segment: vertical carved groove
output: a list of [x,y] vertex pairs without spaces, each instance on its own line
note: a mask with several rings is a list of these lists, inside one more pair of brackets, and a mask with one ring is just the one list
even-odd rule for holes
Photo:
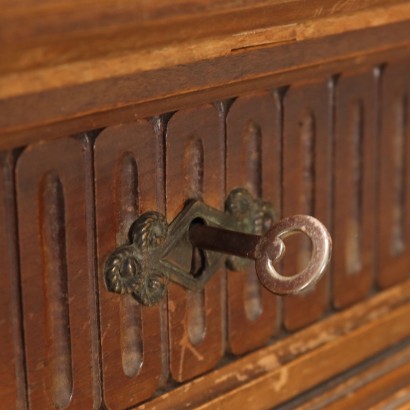
[[[22,299],[19,287],[20,275],[18,275],[18,255],[16,243],[17,239],[17,224],[14,169],[15,163],[11,153],[0,153],[0,196],[0,216],[1,220],[0,237],[1,246],[7,245],[0,252],[0,258],[3,251],[9,253],[6,257],[6,264],[2,261],[4,274],[7,275],[5,284],[3,281],[3,286],[8,284],[11,298],[10,302],[10,310],[7,312],[4,305],[0,309],[0,321],[6,318],[12,330],[10,334],[12,340],[8,341],[10,347],[13,346],[13,350],[6,349],[14,358],[14,369],[10,369],[10,374],[15,375],[16,381],[16,409],[27,409],[27,377],[24,367],[24,327],[22,324]],[[5,333],[0,338],[7,337]],[[0,328],[4,328],[2,324]]]
[[246,138],[247,138],[247,147],[248,147],[246,163],[248,164],[248,181],[250,185],[250,190],[256,197],[262,197],[262,136],[260,127],[254,122],[250,122],[248,126]]
[[[131,295],[124,295],[120,300],[120,337],[121,343],[122,363],[124,374],[131,378],[137,375],[142,365],[143,357],[143,350],[141,330],[141,308]],[[139,212],[138,174],[137,165],[134,156],[128,153],[122,157],[118,165],[116,186],[117,188],[117,216],[119,219],[117,226],[119,227],[117,234],[117,244],[122,244],[127,241],[127,236],[129,228],[137,216]]]
[[[255,122],[250,122],[246,131],[247,155],[245,162],[248,166],[248,182],[250,185],[248,188],[255,196],[260,197],[262,196],[262,136],[260,127]],[[249,320],[255,320],[261,315],[263,308],[261,298],[261,287],[257,277],[253,269],[248,269],[248,275],[247,282],[245,286],[245,312]]]
[[361,270],[361,237],[362,203],[362,187],[363,165],[363,108],[360,101],[356,101],[350,105],[350,114],[349,118],[350,122],[351,165],[351,171],[352,194],[351,198],[346,198],[350,205],[347,222],[346,251],[346,265],[348,274],[353,274]]
[[[95,273],[97,269],[96,250],[96,242],[97,238],[95,234],[96,230],[95,187],[94,186],[95,177],[94,166],[94,156],[93,147],[95,140],[100,131],[95,130],[83,134],[82,141],[84,157],[86,164],[85,170],[86,184],[86,194],[87,242],[89,245],[87,256],[88,275],[90,280],[89,284],[90,300],[90,316],[96,320],[91,320],[90,327],[92,333],[91,338],[91,349],[92,357],[99,357],[100,343],[100,319],[98,315],[99,307],[99,302],[97,296],[94,291],[98,286]],[[93,396],[95,408],[100,407],[102,394],[101,383],[101,365],[100,360],[92,360]]]
[[406,96],[403,96],[401,100],[395,105],[395,131],[392,137],[393,151],[392,155],[393,159],[393,176],[394,192],[392,212],[392,234],[390,251],[393,256],[397,256],[403,252],[405,247],[404,240],[404,231],[405,217],[404,212],[405,190],[406,152],[405,141],[406,123],[407,101]]
[[201,199],[203,195],[204,166],[204,154],[202,141],[198,139],[192,139],[187,145],[185,151],[185,156],[184,160],[185,168],[185,176],[186,174],[188,179],[188,183],[189,199]]
[[[300,124],[300,137],[302,152],[302,166],[301,197],[301,211],[306,214],[313,215],[315,211],[314,209],[315,187],[315,148],[316,126],[315,119],[312,113],[306,111]],[[300,240],[302,241],[298,255],[298,270],[301,271],[307,266],[311,256],[312,243],[305,235],[301,235]]]
[[[193,139],[187,144],[184,155],[185,175],[187,175],[187,185],[189,198],[194,199],[201,199],[203,195],[204,165],[204,154],[202,141],[198,139]],[[204,291],[197,292],[187,291],[187,311],[188,335],[192,344],[197,344],[203,341],[205,334],[205,302]],[[195,251],[193,257],[198,259],[193,262],[193,266],[197,266],[200,270],[202,255]]]
[[59,409],[66,408],[71,399],[73,384],[72,378],[71,343],[67,281],[67,270],[65,222],[65,209],[63,189],[60,179],[55,173],[51,172],[46,174],[41,184],[40,199],[40,213],[41,235],[44,263],[44,277],[47,301],[48,358],[51,370],[52,396],[55,407]]
[[121,327],[120,326],[121,338],[122,364],[124,373],[129,377],[133,377],[137,375],[142,365],[143,357],[143,352],[141,332],[141,308],[131,295],[122,295],[120,303]]
[[123,244],[129,239],[128,236],[129,229],[139,213],[138,171],[137,166],[134,156],[130,153],[128,153],[123,155],[117,164],[116,174],[115,189],[113,201],[116,202],[116,214],[118,231],[117,229],[117,244]]

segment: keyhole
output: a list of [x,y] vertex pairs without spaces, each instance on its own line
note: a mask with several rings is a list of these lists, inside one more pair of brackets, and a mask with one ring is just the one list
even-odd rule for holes
[[[205,250],[195,247],[194,246],[192,251],[191,268],[191,275],[195,277],[199,277],[203,272],[205,268],[206,260]],[[191,226],[199,224],[203,225],[205,224],[204,220],[200,218],[196,218],[191,222]]]

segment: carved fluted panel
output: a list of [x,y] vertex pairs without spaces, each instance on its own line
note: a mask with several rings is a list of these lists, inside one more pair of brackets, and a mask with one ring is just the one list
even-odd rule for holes
[[[169,222],[180,212],[188,200],[199,199],[216,208],[223,209],[225,193],[224,188],[224,108],[220,106],[207,105],[190,110],[182,110],[174,115],[168,123],[166,138],[166,206],[167,218]],[[178,285],[170,284],[168,296],[170,358],[170,369],[173,378],[178,381],[184,381],[213,368],[225,352],[225,271],[221,268],[209,281],[202,291],[195,292],[183,289]],[[203,255],[198,251],[192,255],[192,275],[200,274]]]
[[126,408],[150,397],[165,381],[168,371],[166,336],[166,300],[153,307],[142,306],[129,294],[121,295],[107,291],[104,279],[104,267],[108,255],[117,247],[128,243],[130,226],[140,214],[152,210],[164,211],[163,196],[162,137],[161,123],[153,124],[147,121],[141,121],[108,128],[101,132],[95,143],[95,172],[98,266],[102,360],[105,404],[110,408]]
[[[267,92],[253,95],[239,97],[231,106],[227,118],[227,155],[226,170],[227,192],[239,187],[243,187],[256,197],[260,197],[272,203],[276,218],[280,218],[280,205],[281,153],[279,125],[280,121],[280,116],[279,106],[273,94]],[[228,337],[230,349],[237,354],[242,354],[261,345],[274,335],[277,328],[277,306],[278,298],[260,285],[253,264],[237,272],[230,272],[228,276],[228,292],[227,296],[228,314]]]
[[334,172],[333,253],[333,302],[338,307],[345,307],[364,298],[369,294],[374,282],[375,238],[376,228],[375,223],[376,175],[377,107],[378,96],[377,89],[378,77],[375,71],[370,70],[358,73],[347,73],[339,78],[337,82],[335,101]]
[[410,84],[409,61],[400,63],[390,64],[383,70],[381,93],[381,128],[379,144],[378,197],[378,210],[377,221],[379,233],[378,238],[378,272],[377,281],[383,289],[409,277],[410,271],[410,168],[409,164],[410,152]]
[[17,165],[17,188],[20,258],[25,339],[29,341],[26,345],[26,362],[29,406],[34,409],[71,408],[98,408],[101,400],[98,343],[94,257],[93,207],[91,165],[91,149],[89,139],[85,136],[77,139],[67,138],[28,146],[19,158]]
[[[324,78],[317,82],[291,86],[284,96],[283,149],[284,163],[283,168],[283,215],[288,216],[296,214],[308,214],[316,217],[330,229],[331,179],[331,100],[333,88]],[[294,330],[318,320],[325,312],[329,303],[328,282],[330,277],[326,274],[315,287],[300,295],[287,297],[284,301],[284,322],[287,329]],[[303,270],[311,257],[311,242],[307,237],[300,235],[289,237],[286,255],[282,266],[284,274],[293,275]]]

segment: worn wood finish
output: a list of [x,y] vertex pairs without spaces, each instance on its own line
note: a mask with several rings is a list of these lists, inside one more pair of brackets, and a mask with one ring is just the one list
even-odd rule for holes
[[[0,358],[19,364],[21,372],[0,374],[2,403],[37,408],[153,408],[272,408],[315,388],[336,376],[342,385],[329,384],[331,405],[366,408],[406,394],[410,366],[403,356],[390,355],[387,366],[353,369],[360,374],[344,386],[352,395],[342,400],[338,392],[354,366],[410,338],[406,320],[410,312],[410,282],[403,282],[407,273],[407,168],[404,160],[407,150],[404,88],[408,69],[410,9],[408,0],[345,2],[314,0],[310,7],[299,7],[305,0],[209,3],[202,0],[170,3],[166,0],[142,5],[86,2],[82,13],[64,0],[60,2],[23,0],[18,6],[4,0],[0,31],[5,44],[0,69],[0,147],[22,147],[31,141],[44,140],[26,147],[17,164],[16,205],[14,201],[13,152],[0,153],[0,257],[7,274],[1,290],[0,326],[5,343]],[[109,293],[103,281],[103,266],[109,251],[126,242],[129,226],[142,211],[159,210],[171,221],[189,199],[199,198],[221,210],[228,191],[240,185],[273,204],[278,217],[298,212],[314,214],[334,231],[333,271],[309,294],[280,300],[259,287],[254,272],[218,272],[200,293],[189,292],[171,283],[167,300],[153,308],[140,307],[132,298]],[[405,245],[401,256],[378,251],[391,236]],[[298,267],[296,253],[289,252],[281,268],[286,275]],[[292,332],[314,322],[318,323],[291,335],[279,330],[279,323]],[[381,288],[402,283],[374,297],[376,279]],[[329,301],[339,309],[357,305],[337,314],[328,310]],[[68,134],[106,128],[72,138]],[[20,327],[7,320],[9,315],[18,322],[22,303]],[[393,153],[391,163],[381,156],[386,152]],[[194,271],[202,263],[196,253]],[[319,321],[326,313],[334,316]]]
[[369,292],[372,286],[374,278],[375,236],[375,212],[376,156],[377,126],[378,76],[370,71],[343,76],[337,80],[334,149],[334,204],[333,233],[334,237],[333,264],[333,301],[336,307],[344,307],[364,298]]
[[68,138],[46,143],[38,143],[26,148],[17,163],[17,189],[20,257],[25,339],[30,342],[25,345],[29,404],[32,409],[49,409],[57,407],[76,408],[94,408],[100,405],[99,371],[95,290],[94,251],[92,240],[94,236],[92,206],[93,199],[89,191],[91,176],[87,170],[86,157],[91,147],[85,137],[78,140]]
[[[225,54],[230,51],[254,46],[299,40],[401,21],[409,18],[409,8],[404,0],[352,0],[348,2],[337,0],[316,0],[307,7],[305,0],[264,0],[240,2],[209,3],[203,0],[145,3],[134,4],[125,1],[85,2],[80,10],[67,1],[61,1],[57,4],[42,1],[13,4],[3,0],[0,31],[3,47],[3,58],[0,64],[0,73],[19,73],[46,68],[93,60],[99,62],[107,59],[128,60],[128,72],[137,70],[142,64],[145,69],[154,69],[152,62],[166,66],[173,63],[176,58],[203,59]],[[104,70],[106,77],[118,75],[111,64],[95,70],[93,80]],[[129,57],[138,53],[141,61],[131,67]],[[90,81],[79,70],[77,82]],[[173,53],[173,60],[164,60],[167,51]],[[51,81],[44,78],[43,87]],[[190,51],[196,44],[196,53]],[[212,45],[207,47],[205,41]]]
[[[280,163],[279,118],[280,112],[279,107],[272,94],[267,93],[239,97],[230,108],[227,118],[227,140],[226,173],[227,193],[236,188],[241,187],[246,188],[252,195],[271,202],[276,213],[276,217],[280,219]],[[241,354],[262,345],[275,333],[277,321],[277,305],[278,299],[259,284],[253,263],[241,272],[228,272],[228,293],[227,297],[228,313],[228,337],[230,350],[236,354]]]
[[389,407],[395,410],[408,410],[410,401],[410,385],[407,386],[395,392],[384,400],[375,405],[370,408],[370,410],[384,410]]
[[353,392],[350,392],[349,396],[327,407],[330,410],[340,410],[350,408],[360,410],[367,410],[369,407],[377,404],[388,395],[394,393],[396,390],[409,384],[410,380],[410,363],[408,362],[396,369],[391,371],[383,376]]
[[0,296],[1,305],[0,310],[0,378],[1,382],[0,397],[1,405],[9,409],[26,409],[25,392],[26,388],[23,364],[23,353],[21,321],[17,243],[15,200],[14,167],[14,155],[10,153],[0,153],[0,275],[1,279]]
[[[200,199],[209,205],[223,210],[225,197],[224,176],[224,108],[208,105],[194,109],[178,112],[169,120],[166,136],[166,211],[168,222],[172,221],[189,199]],[[221,268],[209,281],[201,292],[188,291],[178,285],[170,283],[168,289],[169,334],[170,352],[170,369],[173,378],[178,381],[184,381],[213,368],[225,351],[225,271]],[[193,274],[200,274],[201,256],[197,254],[192,258]],[[188,259],[186,267],[189,271],[192,262]]]
[[125,408],[149,398],[166,379],[167,373],[166,301],[155,307],[142,307],[129,295],[119,295],[107,291],[104,281],[104,266],[107,256],[118,246],[128,243],[130,227],[140,214],[152,210],[164,211],[162,141],[163,136],[161,124],[158,119],[155,133],[153,124],[147,121],[126,124],[105,129],[98,137],[95,144],[95,176],[99,291],[104,401],[109,408]]
[[[272,78],[279,85],[288,85],[289,75],[299,70],[311,69],[315,74],[329,64],[335,63],[335,72],[340,72],[345,60],[350,61],[345,67],[363,63],[363,58],[373,59],[374,53],[392,53],[402,57],[402,50],[409,45],[409,22],[404,22],[396,25],[349,32],[324,39],[314,39],[303,42],[289,42],[279,45],[271,44],[261,47],[252,47],[241,52],[236,52],[191,63],[181,62],[171,67],[159,68],[121,76],[119,70],[115,69],[115,77],[96,80],[93,76],[96,67],[103,66],[116,67],[106,61],[97,66],[93,61],[88,77],[94,79],[84,84],[63,86],[58,84],[47,90],[33,90],[25,95],[0,100],[0,111],[4,114],[0,117],[1,147],[19,146],[37,139],[40,132],[34,130],[41,127],[43,139],[61,136],[61,125],[69,133],[132,121],[136,115],[140,117],[191,106],[196,101],[208,102],[210,98],[221,99],[247,92],[251,89],[272,87]],[[72,70],[62,70],[61,75],[77,79],[84,68],[78,67]],[[42,84],[41,80],[35,76],[28,79],[24,90],[28,91],[29,84]],[[5,80],[2,89],[8,84],[23,84],[19,76],[19,81]],[[57,75],[58,70],[53,70],[45,76],[48,80]],[[125,62],[126,67],[134,66],[134,62]],[[305,78],[307,74],[305,70],[300,76]],[[150,60],[148,56],[141,60]],[[168,61],[174,57],[168,56]]]
[[410,239],[410,168],[407,162],[410,155],[410,89],[409,60],[399,64],[389,65],[383,70],[381,97],[381,129],[379,149],[379,191],[377,223],[378,227],[378,271],[377,282],[383,288],[390,286],[409,276],[410,255],[408,251]]
[[142,409],[196,408],[207,409],[241,408],[258,409],[271,408],[295,396],[356,365],[386,348],[410,337],[410,330],[405,321],[410,312],[410,282],[407,281],[349,309],[335,315],[268,347],[260,349],[201,378],[186,384],[167,394],[138,407]]
[[[156,308],[141,308],[133,299],[112,294],[105,289],[103,278],[103,264],[108,253],[128,240],[127,235],[131,223],[142,212],[153,209],[165,212],[170,222],[189,199],[198,198],[222,210],[227,191],[240,186],[273,203],[277,215],[305,212],[313,214],[328,223],[331,209],[331,159],[333,159],[335,264],[332,298],[337,307],[344,307],[365,297],[374,279],[371,270],[348,276],[342,258],[344,229],[358,205],[368,204],[360,227],[366,247],[359,248],[361,261],[373,261],[377,248],[368,241],[380,233],[369,222],[373,209],[368,210],[371,197],[376,198],[375,156],[377,129],[376,108],[382,110],[388,82],[395,83],[397,75],[385,75],[390,67],[395,73],[406,70],[391,63],[381,74],[381,100],[378,93],[378,80],[367,65],[362,71],[344,72],[340,79],[327,82],[331,75],[316,76],[316,80],[290,82],[289,88],[239,95],[237,99],[178,112],[171,117],[165,134],[168,116],[110,127],[99,134],[93,146],[92,142],[96,133],[29,146],[19,161],[18,182],[19,221],[22,253],[23,300],[26,336],[33,340],[51,340],[46,332],[58,332],[58,345],[48,352],[48,345],[37,341],[27,347],[27,362],[30,406],[35,407],[47,399],[45,407],[54,405],[53,400],[63,400],[75,407],[78,399],[100,402],[102,389],[105,407],[125,408],[149,399],[163,387],[169,388],[174,381],[183,382],[213,369],[223,357],[226,343],[233,354],[241,354],[260,347],[275,337],[279,321],[283,321],[287,329],[294,330],[318,320],[326,311],[329,296],[326,281],[320,282],[314,293],[284,300],[283,316],[278,314],[277,298],[261,288],[252,269],[247,274],[229,271],[226,288],[225,272],[221,271],[210,281],[202,294],[195,294],[171,283],[168,302]],[[73,394],[71,402],[66,391],[79,385],[73,372],[71,388],[67,359],[74,344],[74,336],[66,337],[60,325],[78,319],[79,312],[88,311],[92,322],[90,339],[75,339],[84,351],[99,359],[88,363],[89,380],[85,371],[81,371],[83,397]],[[90,283],[80,283],[88,293],[98,288],[101,353],[97,345],[97,314],[84,298],[79,300],[71,284],[79,259],[86,260]],[[29,301],[43,297],[42,288],[30,289],[33,273],[52,290],[62,287],[66,263],[68,286],[59,299],[50,290],[38,306]],[[87,244],[80,256],[64,258],[64,253],[73,252],[72,237],[80,232]],[[49,380],[49,375],[61,368],[59,382],[41,392],[36,380]],[[31,310],[44,308],[58,304],[56,318],[37,320],[49,314]],[[221,384],[222,404],[237,400],[229,388]],[[277,399],[281,403],[300,393],[296,384]],[[297,257],[288,254],[283,267],[286,274],[297,268],[291,261]],[[94,282],[94,242],[97,238],[98,284]],[[42,368],[42,363],[56,351],[59,359]],[[312,385],[303,384],[296,373],[295,380],[307,389],[320,382],[312,376]],[[270,403],[263,383],[260,379],[262,402]],[[372,352],[378,352],[397,339],[387,339]],[[249,388],[241,385],[232,387],[240,395]],[[36,209],[27,208],[31,197],[36,199]],[[28,243],[24,235],[40,239]],[[62,275],[48,276],[53,268]],[[95,203],[97,230],[93,229]],[[362,340],[352,330],[352,340]],[[35,255],[45,249],[43,260]],[[260,377],[259,371],[246,377]],[[203,396],[203,403],[215,396]],[[101,359],[101,379],[97,370]],[[73,357],[73,369],[79,361]],[[256,282],[249,287],[248,278]],[[93,180],[97,191],[94,199]]]
[[283,410],[291,410],[295,409],[302,410],[341,409],[353,408],[366,410],[380,403],[391,404],[392,399],[390,396],[401,390],[402,386],[407,386],[409,382],[410,349],[407,344],[398,351],[389,352],[389,354],[384,354],[382,358],[376,358],[364,363],[354,374],[348,372],[318,387],[317,392],[313,391],[309,394],[314,398],[297,398],[291,402],[283,406]]
[[[291,86],[284,97],[283,148],[284,191],[283,196],[283,216],[288,216],[296,214],[304,214],[313,215],[326,225],[329,230],[331,202],[331,139],[330,141],[332,118],[331,101],[333,89],[324,78],[315,83]],[[284,322],[286,327],[291,330],[297,329],[318,320],[325,312],[329,302],[330,296],[328,290],[328,277],[327,275],[316,285],[315,289],[299,296],[291,296],[284,299]],[[293,275],[304,269],[311,255],[311,244],[308,238],[297,235],[287,246],[286,256],[283,262],[283,270],[286,275]]]

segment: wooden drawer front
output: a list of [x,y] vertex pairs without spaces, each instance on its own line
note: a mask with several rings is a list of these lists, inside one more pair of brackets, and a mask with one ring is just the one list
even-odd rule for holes
[[[103,130],[29,145],[24,150],[0,154],[0,248],[2,278],[0,320],[2,344],[0,370],[4,388],[0,395],[9,408],[25,405],[25,396],[31,409],[74,408],[99,408],[126,409],[168,392],[171,388],[203,374],[238,356],[259,348],[321,319],[335,308],[343,309],[366,298],[379,286],[386,287],[408,278],[410,172],[405,159],[410,154],[409,113],[410,67],[409,61],[378,67],[367,66],[353,72],[328,73],[265,88],[223,100],[128,123],[113,122]],[[285,298],[275,297],[259,285],[252,267],[242,273],[220,269],[200,293],[191,292],[169,283],[167,298],[155,307],[142,307],[131,297],[107,292],[102,271],[108,254],[115,248],[126,243],[132,222],[145,211],[158,210],[170,222],[190,199],[201,199],[222,211],[227,193],[240,186],[272,203],[278,218],[297,213],[314,214],[331,230],[334,241],[333,263],[328,273],[309,293]],[[290,274],[297,271],[309,255],[309,244],[298,239],[289,242],[289,251],[279,268]]]

